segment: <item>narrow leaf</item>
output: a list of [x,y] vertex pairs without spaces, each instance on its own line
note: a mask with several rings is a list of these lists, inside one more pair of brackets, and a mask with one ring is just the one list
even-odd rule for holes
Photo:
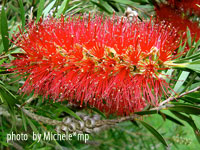
[[191,70],[195,71],[199,73],[200,71],[200,60],[196,60],[198,61],[194,61],[187,64],[186,67],[187,68]]
[[192,44],[192,43],[190,30],[187,26],[187,34],[188,44],[190,48]]
[[199,98],[195,98],[187,96],[186,97],[182,97],[181,100],[194,104],[195,103],[200,104],[200,99]]
[[198,40],[194,47],[190,49],[187,53],[186,57],[187,59],[187,56],[191,56],[195,51],[196,53],[196,49],[197,51],[199,44],[200,46],[200,40]]
[[95,107],[93,108],[88,105],[87,107],[91,109],[96,112],[104,118],[105,118],[107,117],[103,114],[105,113],[103,113],[96,108]]
[[65,13],[63,12],[68,5],[69,1],[70,0],[64,0],[61,5],[60,8],[59,8],[57,13],[56,14],[56,18],[58,18],[61,14]]
[[[176,92],[182,92],[179,90],[184,83],[188,77],[190,73],[191,72],[183,71],[179,77],[178,80],[175,85],[173,90]],[[175,94],[174,92],[173,94]]]
[[22,110],[21,109],[21,113],[23,126],[25,130],[26,131],[27,131],[27,127],[26,120],[25,116]]
[[153,114],[157,114],[159,112],[156,110],[146,110],[148,111],[143,111],[135,112],[135,114],[140,115]]
[[21,0],[19,0],[20,12],[21,19],[22,23],[22,27],[24,30],[25,22],[25,12],[23,4],[23,1]]
[[174,115],[183,120],[187,122],[193,129],[196,137],[199,143],[200,143],[200,131],[197,127],[195,123],[192,118],[182,114],[178,112],[172,111],[171,111]]
[[179,125],[183,126],[185,125],[176,119],[162,112],[159,112],[159,114],[163,117],[164,117],[169,120]]
[[171,76],[174,71],[173,69],[168,69],[166,73],[164,74],[169,78],[166,78],[166,82],[169,83],[170,83],[171,79],[170,81]]
[[82,120],[78,115],[68,108],[66,106],[65,109],[62,110],[75,118],[79,120]]
[[2,7],[1,12],[1,31],[2,39],[5,53],[6,52],[7,52],[9,47],[8,32],[8,27],[6,14],[4,8],[5,7]]
[[30,126],[35,133],[39,133],[39,132],[36,127],[31,120],[27,117],[28,118],[26,118]]
[[[82,5],[82,3],[79,3],[75,5],[66,10],[65,13],[69,12],[74,9],[78,7],[80,5]],[[73,13],[75,14],[74,11]]]
[[185,113],[190,114],[200,115],[200,108],[198,107],[193,106],[189,105],[176,105],[172,107],[167,108],[169,109],[168,110],[176,111],[177,112],[181,112]]
[[135,119],[131,120],[131,121],[135,126],[139,127],[139,126]]
[[57,0],[52,1],[46,8],[45,8],[43,12],[44,16],[44,17],[48,15],[49,12],[54,5],[56,1]]
[[184,61],[187,62],[186,60],[192,60],[199,59],[200,57],[200,52],[196,52],[196,53],[188,57],[182,58],[175,61],[173,62],[178,63],[183,63]]
[[134,3],[132,1],[128,0],[113,0],[116,2],[123,4],[129,5],[133,5]]
[[91,1],[91,2],[101,9],[109,14],[113,13],[111,12],[113,11],[110,11],[107,7],[106,8],[104,4],[95,2],[96,1]]
[[54,103],[56,104],[53,105],[57,106],[59,111],[63,111],[67,113],[75,118],[79,120],[82,120],[79,116],[67,107]]
[[44,8],[45,0],[40,0],[39,7],[37,11],[37,16],[36,21],[39,21],[40,17],[42,14]]
[[186,91],[190,86],[191,88],[192,83],[193,83],[197,76],[197,73],[193,72],[195,73],[191,74],[191,78],[190,76],[189,80],[186,85],[182,91]]
[[14,105],[15,105],[17,101],[15,97],[9,92],[8,91],[4,86],[0,84],[0,99],[6,104],[7,104],[8,107],[10,112],[13,113],[14,111]]
[[140,123],[154,135],[162,144],[168,147],[168,146],[165,140],[160,134],[160,133],[155,130],[152,126],[143,121],[141,121],[139,120]]

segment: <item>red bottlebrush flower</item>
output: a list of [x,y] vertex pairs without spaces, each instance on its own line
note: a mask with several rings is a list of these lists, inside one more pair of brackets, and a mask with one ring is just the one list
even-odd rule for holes
[[196,5],[200,5],[200,0],[167,0],[168,4],[172,5],[171,6],[176,8],[177,9],[181,10],[183,12],[188,13],[188,11],[190,15],[193,14],[200,16],[200,8]]
[[182,34],[186,32],[188,26],[191,32],[191,36],[194,38],[196,35],[196,39],[197,41],[200,37],[200,30],[199,23],[197,22],[193,22],[189,20],[187,16],[182,15],[182,12],[178,9],[176,9],[170,6],[171,5],[162,4],[154,10],[156,10],[156,15],[157,19],[161,21],[165,21],[165,22],[170,24],[174,27],[179,31],[179,34]]
[[25,52],[25,56],[19,57],[11,63],[16,66],[13,70],[27,77],[21,91],[27,93],[33,92],[40,95],[49,96],[56,101],[60,101],[67,100],[72,103],[79,103],[81,106],[87,104],[107,113],[115,113],[119,115],[128,115],[136,111],[140,111],[148,104],[157,105],[163,94],[167,96],[169,86],[162,77],[161,71],[166,69],[165,62],[175,59],[178,55],[174,56],[173,53],[179,45],[179,38],[174,30],[162,24],[154,24],[151,22],[137,22],[131,23],[116,17],[110,19],[96,16],[94,19],[90,18],[69,18],[64,22],[64,18],[58,19],[47,19],[36,24],[33,22],[29,23],[27,32],[20,35],[18,39],[14,38],[15,44]]

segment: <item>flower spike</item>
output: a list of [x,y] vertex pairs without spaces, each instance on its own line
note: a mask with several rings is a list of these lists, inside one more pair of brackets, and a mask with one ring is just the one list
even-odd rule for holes
[[179,46],[179,42],[180,38],[175,30],[161,23],[157,24],[152,22],[129,22],[127,19],[122,21],[120,17],[106,18],[102,16],[95,16],[95,18],[81,18],[74,17],[65,19],[62,17],[59,19],[50,18],[43,20],[38,23],[30,22],[26,33],[21,33],[18,38],[14,43],[24,51],[25,55],[18,57],[11,63],[16,67],[11,69],[20,74],[26,76],[26,80],[20,91],[28,94],[32,92],[59,101],[67,100],[72,103],[78,103],[80,106],[88,104],[97,108],[109,114],[114,113],[118,115],[128,115],[137,111],[141,111],[147,104],[153,105],[157,105],[163,95],[168,95],[169,86],[160,72],[169,68],[163,64],[174,59],[179,55],[174,53]]

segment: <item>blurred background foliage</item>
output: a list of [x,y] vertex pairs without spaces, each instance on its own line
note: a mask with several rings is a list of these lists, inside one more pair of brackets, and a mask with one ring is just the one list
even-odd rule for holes
[[[137,150],[176,149],[189,150],[200,149],[200,135],[199,131],[200,123],[200,91],[188,94],[178,99],[171,102],[171,107],[157,111],[148,109],[137,114],[142,116],[142,119],[123,122],[116,125],[116,126],[96,134],[90,134],[90,141],[86,144],[75,139],[71,141],[43,141],[39,142],[33,141],[30,137],[27,142],[19,141],[14,141],[7,143],[6,135],[11,132],[18,133],[27,133],[31,136],[33,131],[40,133],[47,131],[55,132],[54,127],[50,125],[46,125],[41,122],[38,122],[30,118],[20,109],[15,104],[22,105],[34,95],[24,95],[17,92],[23,84],[25,80],[8,71],[4,64],[9,62],[14,59],[13,55],[20,52],[19,48],[15,47],[8,39],[12,39],[11,35],[19,31],[19,26],[23,28],[29,20],[33,18],[38,21],[42,16],[44,18],[50,15],[58,18],[62,14],[67,16],[79,14],[103,14],[109,16],[115,15],[123,16],[128,6],[138,13],[138,17],[141,21],[149,19],[153,15],[155,15],[154,8],[155,2],[159,3],[162,1],[146,0],[3,0],[0,5],[1,13],[0,22],[1,27],[0,30],[1,34],[0,39],[0,123],[0,149],[38,149],[42,150],[55,149],[92,149],[111,150],[116,149]],[[73,112],[78,111],[67,107],[67,102],[54,104],[51,100],[45,100],[41,97],[37,97],[30,104],[26,104],[25,108],[42,116],[57,120],[61,120],[63,116],[69,115],[77,117]],[[174,79],[169,81],[172,87],[178,94],[191,90],[200,86],[199,68],[194,69],[186,68],[174,70],[171,69],[164,73],[171,76]],[[194,59],[199,61],[199,49],[200,41],[192,39],[188,30],[187,34],[188,40],[186,45],[182,44],[179,49],[181,51],[185,46],[189,46],[190,50],[187,54],[183,56],[183,59],[190,60]],[[84,113],[101,113],[89,107]],[[165,141],[168,145],[168,147],[165,146]],[[200,65],[199,62],[195,64]]]

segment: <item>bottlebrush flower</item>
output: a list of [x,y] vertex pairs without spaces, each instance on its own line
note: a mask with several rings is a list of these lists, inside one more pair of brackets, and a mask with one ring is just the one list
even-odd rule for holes
[[196,5],[200,5],[200,0],[167,0],[168,4],[172,5],[171,6],[176,8],[177,9],[181,10],[183,12],[188,13],[188,11],[190,15],[194,14],[200,16],[200,8]]
[[200,30],[199,23],[197,22],[190,21],[187,16],[184,16],[180,10],[170,6],[171,5],[166,4],[162,4],[155,8],[156,12],[156,16],[158,20],[163,21],[164,21],[177,29],[180,35],[183,35],[186,31],[188,26],[191,32],[191,36],[194,38],[196,35],[196,39],[197,41],[200,37]]
[[107,113],[115,113],[119,115],[128,115],[137,111],[141,111],[147,104],[153,105],[157,105],[163,95],[168,95],[169,86],[164,79],[161,71],[169,67],[164,65],[166,62],[177,58],[179,54],[173,55],[179,45],[179,37],[175,30],[161,23],[157,25],[151,22],[134,22],[132,23],[117,17],[110,18],[103,18],[103,16],[97,16],[94,18],[84,18],[68,17],[65,22],[63,17],[60,19],[49,18],[38,23],[32,22],[28,24],[28,28],[26,33],[22,33],[18,36],[13,36],[14,43],[24,51],[25,55],[18,55],[16,60],[11,63],[16,67],[11,69],[27,78],[21,90],[21,91],[28,94],[34,91],[34,93],[48,97],[48,96],[56,101],[60,101],[67,100],[72,103],[77,103],[81,106],[87,104]]

